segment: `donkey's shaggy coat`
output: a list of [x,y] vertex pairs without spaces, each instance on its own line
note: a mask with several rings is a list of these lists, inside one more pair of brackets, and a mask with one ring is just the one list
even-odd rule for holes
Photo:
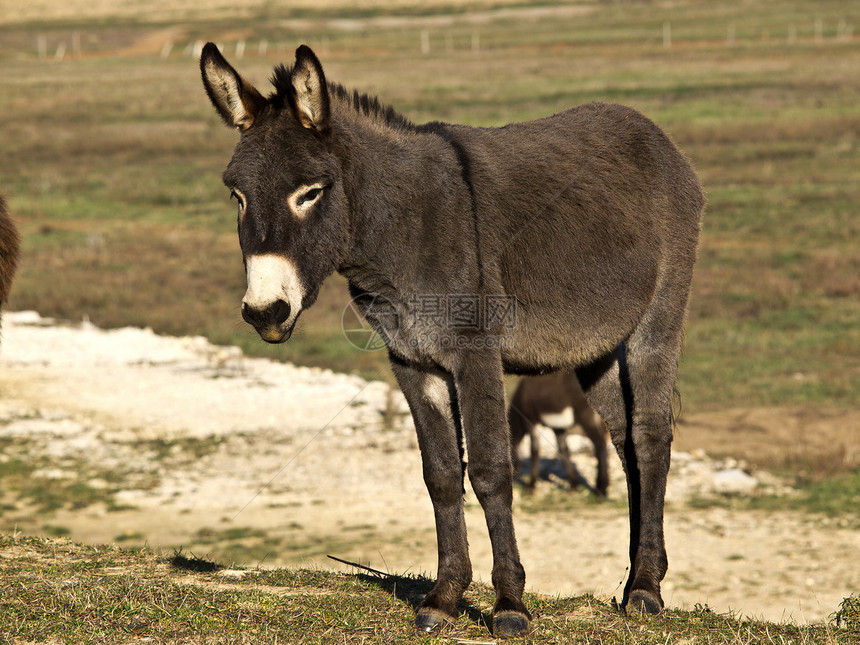
[[302,45],[291,68],[279,67],[273,77],[275,92],[267,98],[240,76],[210,42],[202,51],[201,66],[205,89],[222,119],[242,134],[222,179],[238,201],[239,238],[249,282],[241,313],[267,342],[284,342],[290,337],[300,313],[314,302],[324,279],[336,270],[347,277],[355,303],[386,342],[394,372],[412,410],[437,526],[438,578],[418,610],[416,625],[430,631],[456,615],[458,602],[472,577],[463,511],[463,441],[468,452],[470,483],[484,510],[493,549],[493,631],[498,637],[527,633],[530,616],[522,601],[525,577],[517,549],[512,518],[512,471],[502,372],[533,373],[575,368],[589,399],[605,421],[627,472],[631,522],[630,573],[622,602],[629,609],[656,613],[663,606],[659,587],[667,568],[663,534],[663,507],[672,436],[671,400],[704,201],[696,175],[686,159],[654,123],[630,108],[596,102],[540,120],[487,129],[437,123],[416,126],[367,97],[328,83],[315,53]]
[[16,270],[18,261],[20,240],[17,230],[7,212],[5,199],[0,195],[0,306],[4,305],[9,295],[14,274]]

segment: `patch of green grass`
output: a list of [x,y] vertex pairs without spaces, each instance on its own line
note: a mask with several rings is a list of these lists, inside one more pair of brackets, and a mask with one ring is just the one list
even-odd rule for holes
[[260,538],[264,538],[268,535],[265,531],[244,527],[232,527],[225,529],[218,530],[207,527],[203,527],[196,532],[196,542],[203,544],[212,544],[224,541],[249,540]]
[[749,497],[718,497],[694,499],[687,502],[691,508],[725,507],[740,511],[759,510],[778,513],[793,512],[801,512],[819,514],[829,518],[838,519],[843,525],[860,527],[860,471],[837,475],[811,482],[800,483],[797,496],[765,495]]
[[590,508],[607,505],[625,512],[627,508],[626,496],[622,499],[602,499],[584,487],[574,491],[570,490],[565,482],[565,486],[538,486],[535,491],[531,493],[523,486],[521,489],[522,493],[515,505],[516,510],[529,514],[549,511],[556,512],[569,512],[573,513]]
[[43,528],[44,533],[52,537],[65,537],[69,536],[71,532],[69,528],[64,526],[54,525],[45,525]]
[[194,437],[160,438],[136,441],[132,444],[142,452],[149,453],[151,460],[159,462],[169,458],[188,459],[197,460],[217,452],[221,444],[225,441],[224,437],[214,435],[207,437]]
[[49,512],[64,508],[77,510],[88,507],[97,502],[105,502],[108,497],[104,490],[94,488],[85,482],[72,480],[60,480],[37,478],[21,490],[21,497],[28,500],[39,508],[41,512]]
[[[78,510],[102,503],[106,511],[117,511],[132,507],[116,503],[114,496],[127,482],[127,473],[115,467],[111,470],[104,470],[101,464],[70,457],[57,460],[46,456],[42,447],[28,439],[17,437],[0,441],[6,459],[0,462],[0,487],[8,504],[2,509],[13,511],[21,504],[31,507],[40,514],[49,514],[61,509]],[[148,481],[137,476],[135,483],[136,488],[144,488],[155,479],[151,475]]]
[[821,513],[831,516],[837,516],[845,514],[860,515],[860,470],[853,473],[842,475],[816,483],[811,484],[804,489],[805,499],[800,500],[801,507],[808,511]]
[[27,463],[17,458],[12,458],[4,461],[0,461],[0,481],[8,477],[25,478],[29,476],[35,469],[34,465]]

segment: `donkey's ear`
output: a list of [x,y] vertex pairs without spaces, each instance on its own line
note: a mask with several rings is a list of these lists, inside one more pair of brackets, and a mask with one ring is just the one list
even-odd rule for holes
[[318,59],[312,50],[305,45],[301,45],[296,52],[296,61],[291,73],[291,83],[294,91],[290,95],[291,102],[294,114],[303,126],[325,135],[330,128],[330,103],[328,90],[322,67]]
[[266,100],[252,85],[244,80],[226,60],[215,45],[210,42],[203,49],[200,62],[201,71],[206,92],[218,112],[227,125],[243,131],[250,127],[265,106]]

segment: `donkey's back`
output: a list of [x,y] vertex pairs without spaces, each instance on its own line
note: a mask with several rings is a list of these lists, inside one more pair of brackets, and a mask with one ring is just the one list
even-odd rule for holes
[[583,365],[613,350],[644,318],[656,294],[675,305],[672,315],[683,318],[705,200],[694,169],[665,133],[649,119],[633,109],[615,104],[589,103],[543,119],[494,128],[439,125],[462,148],[474,196],[474,209],[487,289],[517,296],[515,340],[505,346],[505,361],[511,371],[531,372],[538,369]]

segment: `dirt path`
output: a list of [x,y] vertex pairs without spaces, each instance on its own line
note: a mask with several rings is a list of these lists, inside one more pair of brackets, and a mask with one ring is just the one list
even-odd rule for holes
[[[0,472],[6,475],[0,530],[39,534],[67,532],[73,540],[99,543],[117,541],[171,549],[179,547],[239,564],[271,566],[293,564],[340,567],[324,557],[327,553],[389,571],[434,574],[435,546],[431,508],[421,478],[420,461],[410,421],[399,393],[355,377],[243,357],[236,349],[213,347],[202,338],[165,338],[141,329],[103,331],[90,326],[54,326],[31,313],[6,314],[0,366]],[[673,455],[666,531],[671,564],[663,593],[668,604],[682,608],[704,603],[715,609],[775,620],[818,621],[836,610],[841,599],[860,589],[860,569],[853,565],[860,542],[860,532],[837,522],[807,516],[691,509],[687,500],[727,493],[748,494],[754,487],[791,492],[765,472],[743,473],[732,460],[716,461],[689,446]],[[590,504],[587,492],[571,494],[547,480],[532,499],[516,499],[517,530],[529,588],[546,593],[619,595],[626,565],[627,531],[623,476],[614,458],[609,504]],[[476,577],[489,580],[490,549],[479,507],[469,491],[466,510]],[[704,427],[737,422],[738,413],[696,417],[683,436],[688,445]],[[585,447],[572,439],[581,472],[591,477],[593,467]],[[751,414],[757,424],[786,426],[786,415]],[[60,496],[62,508],[51,508],[50,500]]]

